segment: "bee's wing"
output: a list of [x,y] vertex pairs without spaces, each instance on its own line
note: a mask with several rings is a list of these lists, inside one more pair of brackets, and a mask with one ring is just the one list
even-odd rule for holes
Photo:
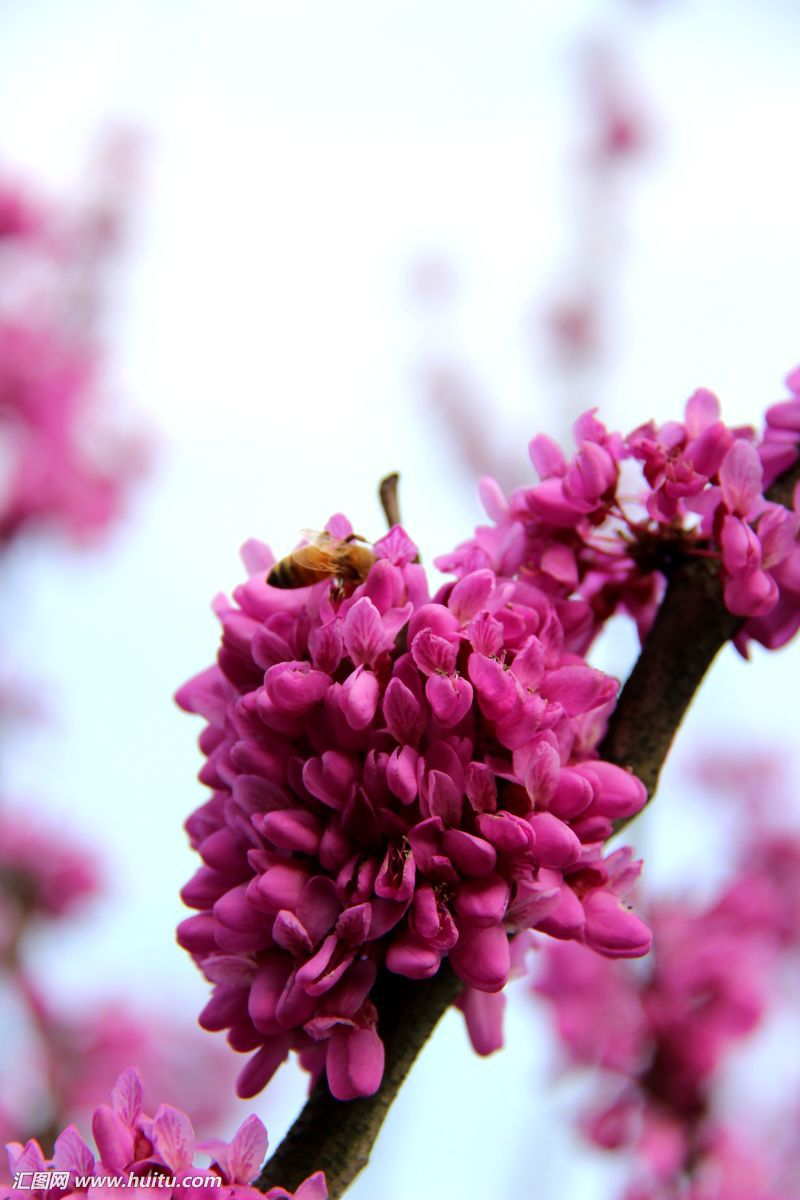
[[301,546],[292,553],[292,559],[297,565],[313,571],[330,572],[332,562],[340,544],[326,532],[319,532],[311,530],[303,530],[302,534],[307,544]]
[[[337,540],[329,532],[310,529],[301,529],[301,538],[310,545],[331,550],[339,544]],[[300,547],[301,550],[307,547]]]

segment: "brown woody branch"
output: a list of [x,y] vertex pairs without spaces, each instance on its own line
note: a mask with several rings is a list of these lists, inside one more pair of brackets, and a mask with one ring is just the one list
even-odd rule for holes
[[[735,636],[744,621],[725,609],[718,560],[711,558],[684,558],[671,570],[667,590],[637,662],[623,688],[599,751],[601,758],[632,770],[644,783],[652,800],[661,770],[680,723],[709,666],[725,643]],[[768,499],[791,508],[794,489],[800,478],[800,460],[771,486],[766,495]],[[627,819],[618,823],[618,830],[628,823]]]
[[337,1200],[367,1164],[371,1150],[390,1107],[412,1064],[442,1015],[459,994],[461,984],[446,961],[432,980],[418,982],[384,972],[373,993],[379,1014],[379,1030],[385,1046],[386,1062],[382,1083],[374,1096],[347,1102],[337,1101],[331,1096],[324,1078],[317,1083],[299,1116],[256,1182],[258,1188],[265,1191],[277,1185],[293,1191],[312,1172],[322,1170],[326,1174],[329,1200]]
[[[662,604],[633,671],[624,686],[600,751],[602,757],[628,768],[643,780],[652,799],[662,766],[687,707],[716,654],[739,629],[742,619],[732,616],[724,607],[718,562],[708,557],[681,560],[672,570]],[[436,977],[419,983],[384,972],[373,995],[379,1012],[379,1029],[387,1051],[383,1083],[373,1097],[341,1103],[332,1098],[323,1079],[316,1085],[299,1117],[264,1169],[256,1184],[263,1192],[276,1185],[293,1190],[312,1172],[323,1169],[327,1177],[329,1200],[338,1200],[364,1167],[388,1111],[413,1062],[446,1009],[458,995],[461,985],[445,960]],[[800,461],[767,492],[768,498],[790,507],[795,484],[800,480]],[[381,499],[390,524],[397,523],[396,477],[389,476],[381,489]]]

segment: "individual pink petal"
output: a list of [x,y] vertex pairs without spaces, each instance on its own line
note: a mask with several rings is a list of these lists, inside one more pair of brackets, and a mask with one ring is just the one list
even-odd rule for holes
[[504,633],[502,624],[486,610],[476,616],[469,624],[467,628],[467,635],[475,651],[482,655],[489,657],[499,654],[502,648],[504,640]]
[[413,643],[417,635],[424,630],[429,630],[432,634],[450,641],[457,640],[459,633],[459,623],[454,613],[441,604],[432,603],[424,605],[415,612],[409,623],[408,636],[409,644]]
[[506,997],[501,993],[489,993],[466,986],[457,1004],[464,1014],[471,1043],[477,1054],[487,1056],[503,1047],[503,1020],[506,1003]]
[[572,588],[576,586],[579,580],[578,566],[575,554],[572,548],[562,543],[553,543],[546,546],[541,558],[541,569],[559,582]]
[[476,823],[479,833],[499,851],[503,853],[517,854],[526,850],[532,850],[536,841],[530,823],[515,814],[503,810],[495,813],[482,813],[477,816]]
[[142,1082],[138,1072],[135,1068],[127,1068],[117,1079],[111,1093],[112,1105],[114,1109],[125,1123],[132,1126],[142,1111],[144,1099]]
[[747,575],[735,576],[726,581],[724,589],[725,606],[735,615],[756,617],[769,613],[775,606],[779,597],[779,590],[773,578],[764,571],[757,570]]
[[585,917],[585,941],[590,947],[609,957],[638,957],[648,952],[652,942],[652,933],[643,921],[627,908],[612,893],[600,889],[589,892],[582,900]]
[[748,523],[735,516],[725,515],[722,524],[721,540],[723,563],[728,571],[736,575],[750,574],[761,566],[762,550],[758,536]]
[[443,849],[461,873],[470,877],[478,877],[486,875],[494,870],[497,860],[497,852],[490,843],[462,829],[446,829],[443,839]]
[[350,756],[337,750],[327,750],[318,758],[310,758],[304,763],[302,773],[303,784],[313,796],[329,807],[337,809],[343,808],[352,793],[357,774],[356,765]]
[[268,1146],[267,1130],[260,1119],[253,1113],[243,1122],[232,1139],[227,1166],[228,1183],[247,1185],[256,1178],[265,1159]]
[[691,439],[699,437],[707,427],[718,421],[720,416],[720,406],[718,398],[710,391],[704,388],[696,390],[686,403],[685,410],[685,418],[687,431]]
[[467,797],[473,810],[477,812],[494,812],[497,807],[497,787],[494,775],[490,768],[483,763],[471,762],[467,768],[465,776],[465,789]]
[[376,713],[380,692],[378,679],[372,671],[360,666],[345,680],[341,694],[341,708],[351,729],[363,730],[371,723]]
[[758,535],[762,550],[762,564],[765,569],[769,569],[781,562],[790,554],[797,544],[798,524],[798,515],[781,507],[775,507],[766,512],[758,522]]
[[295,662],[278,663],[266,672],[264,683],[266,694],[278,710],[288,713],[303,713],[320,701],[325,695],[331,683],[330,677],[322,672],[314,670],[308,662]]
[[507,934],[501,926],[495,925],[484,928],[472,928],[462,930],[457,944],[450,953],[450,961],[456,973],[466,984],[487,992],[500,991],[507,981],[510,969],[510,952]]
[[297,808],[270,812],[253,819],[255,827],[278,849],[296,853],[310,855],[316,853],[319,847],[322,830],[322,823],[314,814],[306,810]]
[[84,1177],[92,1174],[95,1164],[94,1156],[74,1125],[70,1124],[55,1140],[53,1162],[57,1170],[68,1171]]
[[559,773],[556,789],[549,801],[548,807],[550,811],[563,820],[568,820],[577,816],[588,808],[594,796],[594,789],[591,782],[575,770],[564,768]]
[[379,611],[368,597],[362,597],[349,609],[343,624],[343,635],[348,655],[356,666],[363,665],[372,666],[381,653],[387,648],[387,640]]
[[429,629],[423,629],[415,636],[411,645],[411,653],[417,667],[426,675],[432,675],[436,673],[451,674],[455,668],[457,652],[457,647],[445,638],[436,635]]
[[437,974],[443,953],[424,939],[406,930],[390,944],[386,957],[386,965],[389,971],[414,979],[425,979]]
[[382,705],[384,718],[391,734],[400,744],[415,744],[421,735],[425,719],[420,704],[412,692],[397,676],[390,680],[384,695]]
[[264,1088],[288,1055],[289,1051],[289,1040],[284,1034],[283,1036],[271,1038],[248,1062],[239,1074],[236,1083],[236,1095],[243,1099],[247,1099],[258,1094]]
[[545,698],[560,703],[568,716],[575,716],[606,703],[615,696],[619,686],[616,680],[591,667],[579,665],[569,665],[548,672],[540,686],[540,691]]
[[749,514],[761,490],[762,480],[762,467],[756,448],[741,438],[736,440],[723,461],[719,471],[719,478],[724,502],[730,512],[745,517]]
[[508,514],[508,504],[504,493],[499,483],[490,476],[484,476],[479,479],[478,486],[479,496],[484,509],[491,520],[498,522],[502,521]]
[[416,797],[418,791],[417,774],[417,765],[420,757],[411,746],[404,746],[394,751],[391,755],[387,764],[386,773],[387,787],[400,799],[402,804],[411,804]]
[[558,902],[536,925],[537,929],[554,937],[562,939],[571,939],[578,938],[582,935],[585,924],[585,915],[583,906],[573,890],[565,883],[560,889]]
[[647,792],[645,786],[633,773],[613,764],[598,760],[577,765],[573,770],[573,774],[584,779],[592,785],[594,796],[591,810],[592,815],[599,814],[617,819],[634,815],[643,808],[647,800]]
[[379,560],[385,558],[398,567],[403,567],[414,561],[418,556],[418,548],[401,525],[395,525],[380,539],[373,546],[373,551]]
[[478,694],[483,711],[492,719],[501,719],[510,714],[519,702],[516,682],[512,674],[504,669],[501,663],[474,652],[468,660],[468,670],[469,676]]
[[347,1100],[374,1094],[380,1085],[384,1068],[384,1046],[375,1028],[353,1029],[346,1033],[336,1034],[329,1040],[326,1061],[326,1072],[331,1092],[336,1099]]
[[608,451],[595,442],[584,442],[575,458],[563,478],[563,493],[566,498],[588,505],[595,505],[599,500],[616,482],[618,471],[617,465]]
[[563,453],[557,443],[547,435],[542,434],[535,437],[529,444],[528,450],[533,465],[542,481],[552,476],[562,476],[566,470],[566,462]]
[[510,888],[506,880],[498,875],[494,874],[490,876],[466,880],[458,889],[455,899],[455,911],[460,920],[471,925],[486,926],[495,925],[502,921],[506,911],[510,897]]
[[168,1167],[176,1174],[187,1170],[192,1164],[195,1146],[195,1136],[191,1122],[187,1115],[169,1105],[163,1105],[157,1110],[152,1129],[152,1140],[155,1148]]
[[574,864],[580,859],[582,848],[580,842],[569,826],[549,812],[533,813],[527,818],[536,836],[535,855],[541,865],[545,867],[562,869]]
[[540,741],[531,751],[525,774],[525,787],[535,807],[540,808],[547,808],[556,794],[561,774],[560,757],[557,750],[548,741]]
[[425,694],[435,718],[444,728],[450,728],[458,724],[466,715],[472,705],[473,689],[469,682],[458,675],[446,676],[437,674],[429,677],[426,684]]
[[102,1162],[112,1170],[121,1171],[131,1163],[133,1155],[133,1135],[130,1129],[110,1107],[102,1105],[94,1110],[92,1121],[92,1133]]
[[341,622],[337,620],[332,620],[321,626],[314,628],[309,635],[309,648],[314,666],[320,671],[332,676],[337,669],[344,654],[344,642],[341,630]]
[[[717,474],[724,459],[734,442],[734,433],[719,420],[707,428],[686,451],[686,459],[698,474],[709,478]],[[692,490],[696,490],[694,486],[695,481],[691,481]]]
[[[786,401],[775,404],[766,410],[766,419],[768,426],[774,429],[791,431],[793,433],[800,433],[800,404],[797,399]],[[796,372],[789,378],[796,378],[798,373]]]
[[526,491],[526,502],[530,511],[538,518],[560,528],[572,528],[583,514],[582,502],[574,500],[564,495],[563,480],[556,478],[550,478]]
[[448,597],[448,607],[455,615],[460,624],[465,625],[489,605],[496,586],[496,576],[492,570],[482,569],[470,573],[456,583]]

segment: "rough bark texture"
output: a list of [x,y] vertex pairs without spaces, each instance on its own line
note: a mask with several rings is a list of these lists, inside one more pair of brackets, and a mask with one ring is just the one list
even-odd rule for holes
[[[599,752],[602,758],[632,770],[645,784],[650,799],[654,794],[660,772],[682,719],[709,666],[725,643],[735,636],[744,621],[725,609],[718,560],[711,558],[684,559],[672,569],[666,593],[640,656],[623,688]],[[794,489],[800,478],[800,461],[776,481],[766,493],[768,499],[791,508]],[[629,823],[631,818],[618,823],[617,831]]]
[[725,642],[734,636],[742,620],[727,612],[723,602],[717,562],[713,559],[697,558],[684,561],[673,570],[668,588],[642,652],[625,684],[600,750],[600,757],[632,770],[645,784],[649,797],[653,796],[661,769],[681,720],[707,669]]
[[311,1172],[323,1170],[327,1179],[329,1200],[337,1200],[365,1166],[381,1126],[398,1091],[419,1052],[443,1014],[456,997],[462,985],[445,960],[435,978],[423,981],[413,981],[387,972],[380,979],[373,995],[379,1014],[379,1031],[385,1043],[386,1061],[383,1082],[373,1097],[345,1102],[337,1101],[331,1096],[324,1078],[316,1085],[301,1113],[255,1184],[263,1191],[278,1185],[293,1191]]

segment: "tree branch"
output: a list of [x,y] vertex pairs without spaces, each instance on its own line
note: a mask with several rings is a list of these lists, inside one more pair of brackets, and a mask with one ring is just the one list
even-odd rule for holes
[[[665,595],[636,664],[623,688],[599,751],[601,758],[632,770],[644,783],[652,800],[662,767],[682,719],[709,666],[725,643],[735,636],[744,621],[725,608],[718,560],[711,558],[685,558],[671,572]],[[779,478],[765,494],[768,500],[791,508],[794,489],[800,478],[800,460]],[[617,823],[617,831],[629,823],[630,818]]]
[[[644,783],[652,799],[661,769],[687,707],[718,651],[738,630],[743,620],[730,614],[724,606],[718,561],[708,558],[683,559],[672,570],[664,598],[638,660],[622,691],[600,751],[601,757],[632,770]],[[386,1045],[386,1068],[381,1086],[373,1097],[347,1102],[336,1101],[330,1094],[324,1079],[318,1082],[292,1128],[265,1167],[256,1184],[263,1192],[276,1185],[293,1190],[313,1171],[325,1171],[330,1200],[338,1200],[368,1162],[370,1151],[391,1105],[414,1060],[441,1017],[462,988],[446,960],[432,980],[417,982],[383,972],[373,994],[379,1015],[379,1030]],[[800,479],[800,460],[767,491],[767,498],[790,508],[795,485]],[[388,476],[381,487],[381,500],[390,524],[397,523],[396,476]]]
[[264,1191],[277,1185],[293,1191],[312,1172],[322,1170],[326,1175],[329,1200],[337,1200],[367,1164],[371,1150],[390,1107],[411,1066],[442,1015],[458,995],[462,986],[445,959],[436,976],[429,980],[413,981],[384,971],[372,993],[379,1015],[379,1030],[385,1046],[386,1058],[383,1080],[377,1093],[372,1097],[344,1102],[333,1099],[324,1078],[317,1083],[295,1123],[265,1167],[255,1186]]

